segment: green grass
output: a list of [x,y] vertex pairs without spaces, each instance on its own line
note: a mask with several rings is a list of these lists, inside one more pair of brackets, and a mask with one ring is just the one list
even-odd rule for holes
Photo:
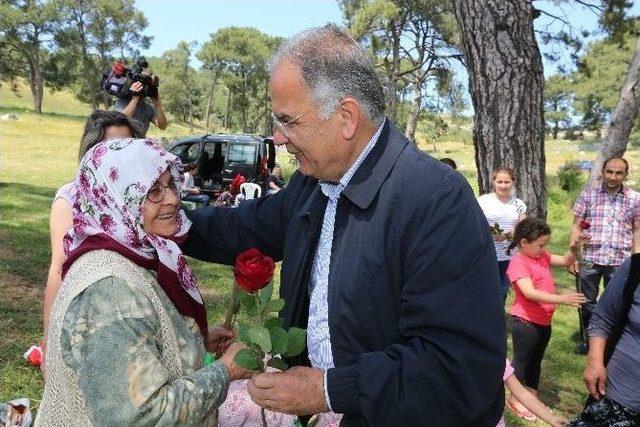
[[[27,365],[21,355],[42,336],[42,297],[50,255],[48,221],[51,200],[57,188],[71,179],[76,168],[78,143],[88,108],[66,92],[45,93],[43,116],[33,115],[28,92],[20,98],[11,93],[7,85],[0,87],[0,114],[11,112],[18,115],[18,121],[0,121],[0,294],[0,383],[0,402],[22,396],[30,397],[37,407],[43,384],[39,371]],[[580,378],[586,359],[573,353],[574,345],[577,341],[577,314],[575,309],[560,306],[554,318],[552,338],[543,363],[543,374],[540,391],[542,400],[563,415],[571,417],[579,411],[586,395]],[[555,172],[565,161],[594,159],[596,146],[593,142],[558,141],[547,141],[547,171],[549,179],[549,219],[553,232],[550,247],[556,253],[564,252],[571,220],[570,207],[577,193],[568,194],[556,186]],[[230,268],[193,261],[192,265],[199,279],[212,321],[221,319],[228,303],[228,294],[233,280]],[[477,189],[472,143],[470,139],[470,124],[464,122],[437,141],[435,157],[453,157],[473,187]],[[150,135],[169,138],[188,135],[188,128],[183,124],[173,122],[165,132],[151,126]],[[554,273],[560,291],[573,290],[573,277],[557,268]],[[640,151],[633,149],[626,155],[632,166],[640,163]],[[295,168],[284,155],[279,159],[288,177]],[[433,152],[434,145],[417,135],[421,147]],[[507,413],[507,421],[516,425],[525,424]],[[636,180],[633,168],[629,184],[634,187]]]

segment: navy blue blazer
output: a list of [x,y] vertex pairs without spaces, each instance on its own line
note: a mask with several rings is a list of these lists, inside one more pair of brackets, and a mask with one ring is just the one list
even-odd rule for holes
[[[494,247],[485,218],[463,176],[418,149],[387,121],[375,146],[355,174],[338,202],[329,274],[329,326],[335,367],[327,372],[327,389],[333,411],[344,414],[343,425],[399,426],[404,425],[457,426],[495,426],[502,414],[504,399],[503,381],[506,346],[504,314]],[[316,180],[295,172],[288,187],[274,195],[243,203],[238,209],[210,207],[187,212],[193,224],[184,248],[186,254],[199,259],[232,265],[238,253],[255,246],[276,259],[282,260],[280,293],[286,304],[281,314],[287,326],[307,327],[309,303],[308,281],[327,201]],[[309,363],[306,355],[296,363]]]

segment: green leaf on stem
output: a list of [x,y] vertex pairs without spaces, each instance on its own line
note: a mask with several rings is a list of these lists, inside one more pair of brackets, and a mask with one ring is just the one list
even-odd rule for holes
[[246,344],[250,344],[251,340],[249,336],[249,326],[243,323],[239,323],[237,326],[237,339],[242,342]]
[[274,300],[271,300],[264,304],[262,308],[262,314],[266,313],[273,312],[277,313],[283,309],[285,304],[284,300],[282,299],[278,299]]
[[244,306],[249,301],[247,300],[252,299],[251,295],[237,286],[236,284],[236,295],[238,302]]
[[289,340],[287,332],[283,328],[278,326],[269,327],[269,331],[271,338],[273,353],[278,354],[285,354],[287,350],[288,346],[288,340]]
[[248,314],[253,315],[257,314],[257,309],[256,296],[239,289],[238,291],[237,298],[240,304],[245,310]]
[[284,323],[283,319],[276,317],[268,317],[264,322],[264,326],[268,328],[275,327],[283,327]]
[[282,359],[277,357],[273,357],[267,362],[267,366],[269,366],[279,370],[284,371],[288,368],[288,365]]
[[304,349],[306,344],[306,331],[307,330],[295,327],[291,327],[288,332],[288,343],[287,352],[284,354],[288,357],[298,356]]
[[238,366],[244,369],[253,370],[257,370],[261,365],[261,361],[252,350],[248,348],[244,348],[235,355],[234,360]]
[[262,306],[264,306],[271,300],[273,293],[274,288],[273,281],[273,279],[266,287],[259,291],[259,299]]
[[272,348],[271,338],[268,330],[265,327],[259,326],[250,328],[248,334],[251,341],[259,346],[265,353],[269,353]]

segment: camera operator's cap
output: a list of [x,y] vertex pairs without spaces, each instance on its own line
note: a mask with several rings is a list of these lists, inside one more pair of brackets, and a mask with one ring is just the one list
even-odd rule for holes
[[123,61],[119,61],[115,62],[112,68],[113,73],[117,76],[119,77],[125,74],[127,70],[125,66]]

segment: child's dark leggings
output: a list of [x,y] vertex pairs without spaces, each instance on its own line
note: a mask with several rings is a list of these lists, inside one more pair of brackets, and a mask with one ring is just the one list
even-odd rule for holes
[[512,364],[515,371],[515,375],[522,384],[530,388],[537,390],[538,388],[541,370],[541,363],[551,335],[551,326],[543,326],[536,324],[515,316],[510,316],[512,338],[514,354]]

